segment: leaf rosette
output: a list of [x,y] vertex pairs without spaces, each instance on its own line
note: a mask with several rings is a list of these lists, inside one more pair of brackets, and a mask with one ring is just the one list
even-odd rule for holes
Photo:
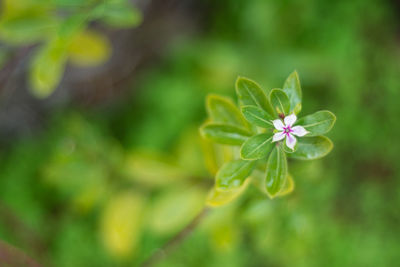
[[[244,191],[243,189],[251,182],[271,198],[285,195],[294,190],[294,181],[288,170],[288,159],[309,160],[318,159],[327,155],[333,148],[333,142],[324,135],[331,130],[336,120],[335,116],[332,112],[324,110],[302,117],[297,118],[302,108],[302,92],[298,74],[295,70],[286,80],[282,89],[276,88],[269,91],[262,89],[255,81],[239,76],[236,82],[237,105],[227,97],[215,95],[209,95],[206,102],[207,111],[209,119],[200,129],[201,135],[209,141],[226,146],[236,147],[232,160],[224,163],[216,174],[216,183],[209,195],[208,203],[212,206],[222,205],[231,201]],[[224,201],[223,196],[228,196]]]

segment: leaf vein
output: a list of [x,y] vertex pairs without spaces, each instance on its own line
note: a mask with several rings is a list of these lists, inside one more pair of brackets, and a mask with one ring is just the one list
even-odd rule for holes
[[270,125],[274,125],[272,123],[268,121],[261,117],[260,117],[253,113],[250,113],[250,115],[257,119],[258,119]]
[[263,107],[261,105],[251,92],[246,84],[245,86],[244,86],[249,94],[253,100],[257,105],[258,106],[261,108]]
[[303,125],[303,127],[310,127],[318,125],[328,121],[332,121],[334,119],[328,119],[326,120],[325,120],[318,122],[306,125]]
[[252,149],[251,153],[248,154],[253,155],[253,153],[259,149],[261,147],[265,145],[268,141],[272,139],[272,137],[269,138],[265,141],[259,145],[253,150]]

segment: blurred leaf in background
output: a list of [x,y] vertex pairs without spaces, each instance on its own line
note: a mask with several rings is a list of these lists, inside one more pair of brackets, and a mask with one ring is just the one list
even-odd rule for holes
[[86,31],[81,33],[74,38],[69,45],[68,49],[69,59],[71,63],[77,66],[88,67],[102,64],[109,59],[111,51],[111,45],[108,39],[103,36],[102,35],[92,31]]
[[39,98],[45,98],[52,94],[60,83],[65,71],[67,61],[79,67],[94,67],[105,63],[111,57],[111,44],[106,36],[92,30],[88,30],[90,21],[100,20],[114,28],[130,28],[138,25],[142,20],[140,11],[127,1],[115,1],[75,0],[71,1],[59,0],[45,0],[41,1],[21,0],[6,1],[2,3],[3,14],[0,19],[0,40],[14,48],[33,45],[37,45],[32,61],[30,73],[30,87],[33,94]]
[[139,244],[140,233],[143,221],[144,205],[145,198],[137,193],[128,191],[126,192],[121,192],[111,198],[105,208],[101,220],[101,233],[105,245],[112,254],[118,258],[123,258],[132,257],[135,253],[136,248]]

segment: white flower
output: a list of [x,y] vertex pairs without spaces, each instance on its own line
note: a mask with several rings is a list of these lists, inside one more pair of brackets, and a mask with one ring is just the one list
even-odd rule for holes
[[274,134],[272,142],[280,141],[286,137],[286,145],[293,150],[295,145],[297,141],[294,135],[301,137],[309,133],[304,127],[300,126],[294,126],[292,125],[296,122],[297,118],[295,114],[291,114],[291,115],[285,117],[284,119],[284,123],[279,119],[273,121],[273,124],[276,129],[277,130],[281,132],[279,132]]

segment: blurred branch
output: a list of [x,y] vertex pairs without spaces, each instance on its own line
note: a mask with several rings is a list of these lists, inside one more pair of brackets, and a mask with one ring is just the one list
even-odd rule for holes
[[143,267],[149,267],[154,265],[158,262],[166,257],[170,253],[179,245],[192,233],[205,217],[209,211],[209,207],[204,207],[202,211],[184,228],[179,232],[162,247],[156,251],[146,260],[140,265]]
[[42,266],[28,256],[23,252],[18,249],[7,244],[1,241],[0,242],[0,262],[1,266],[20,266],[35,267],[39,267]]
[[[32,229],[23,222],[11,209],[0,202],[0,219],[8,229],[9,231],[14,233],[20,243],[22,243],[25,247],[29,247],[37,256],[42,257],[45,251],[45,246],[40,236]],[[0,250],[0,257],[1,255],[2,252]],[[1,243],[0,246],[1,249]]]

